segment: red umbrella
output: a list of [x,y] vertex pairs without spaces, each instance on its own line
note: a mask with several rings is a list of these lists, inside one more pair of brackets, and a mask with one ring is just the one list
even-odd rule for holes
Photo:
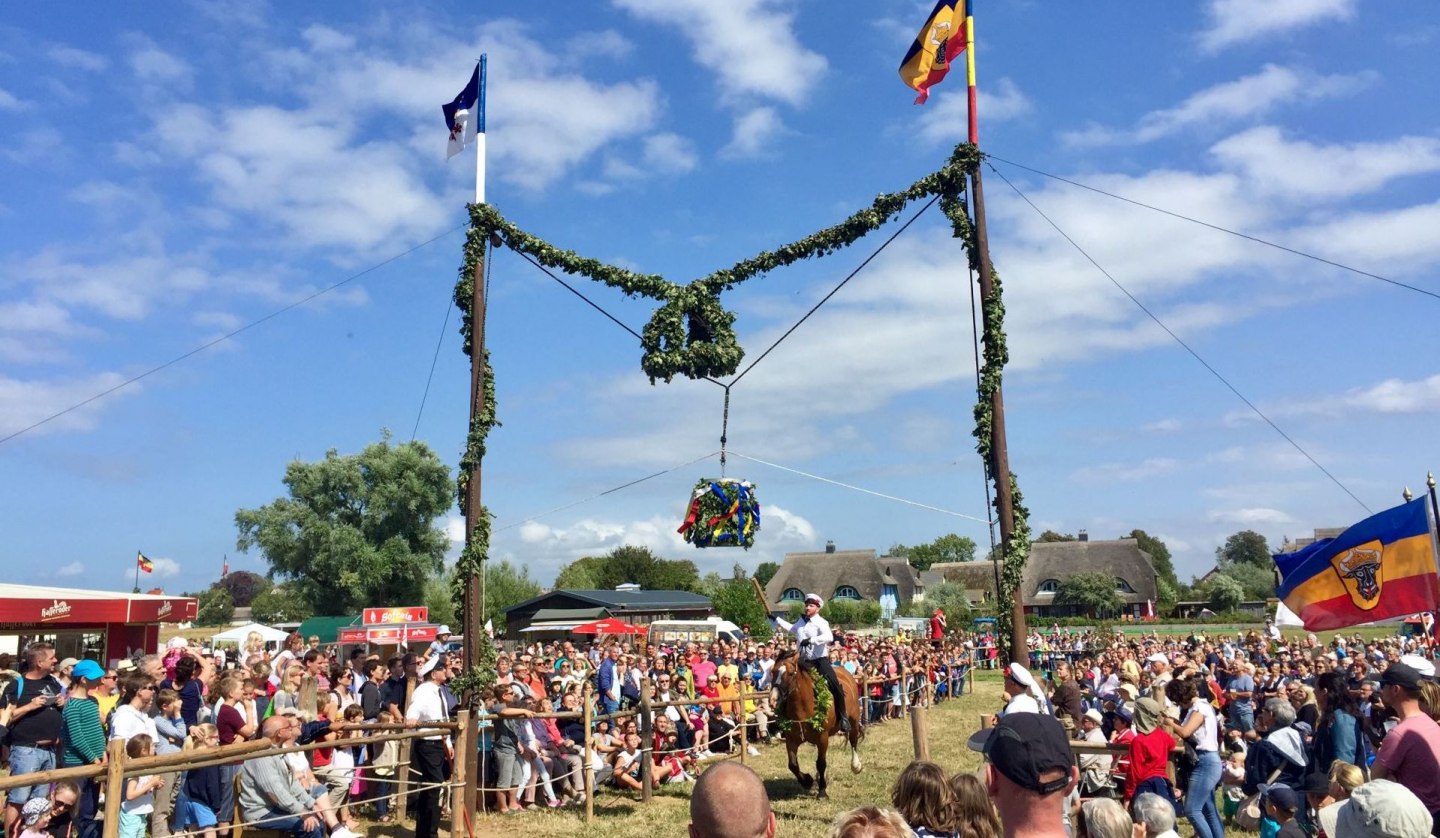
[[577,626],[572,631],[577,634],[595,635],[604,634],[612,635],[631,634],[644,634],[648,631],[645,627],[629,624],[612,617],[606,618]]

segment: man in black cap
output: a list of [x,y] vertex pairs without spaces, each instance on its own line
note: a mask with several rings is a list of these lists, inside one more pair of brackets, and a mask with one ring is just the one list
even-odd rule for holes
[[1023,835],[1041,838],[1066,835],[1062,804],[1079,780],[1063,725],[1051,715],[1031,713],[1014,713],[1001,718],[980,744],[980,736],[972,738],[971,747],[979,745],[986,757],[985,781],[989,795],[996,803],[1006,836]]
[[1384,738],[1372,767],[1372,776],[1377,779],[1390,779],[1406,787],[1417,796],[1432,815],[1440,813],[1440,727],[1420,706],[1421,675],[1416,669],[1404,663],[1397,662],[1389,665],[1380,676],[1381,696],[1385,704],[1395,712],[1400,721]]

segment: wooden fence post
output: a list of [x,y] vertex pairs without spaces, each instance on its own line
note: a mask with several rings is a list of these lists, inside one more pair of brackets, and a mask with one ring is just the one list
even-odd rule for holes
[[125,739],[113,739],[108,743],[106,772],[104,776],[105,798],[103,832],[104,838],[118,838],[121,806],[124,795],[124,785]]
[[465,792],[470,786],[468,768],[470,763],[469,754],[476,746],[470,739],[471,721],[471,711],[467,709],[460,709],[456,716],[458,728],[454,746],[454,756],[452,772],[450,835],[454,838],[459,838],[463,824],[474,821],[470,808],[473,804],[473,798]]
[[594,772],[592,768],[593,704],[592,688],[588,680],[583,687],[582,698],[582,714],[583,742],[582,757],[583,763],[582,772],[585,801],[585,809],[584,822],[588,828],[592,823],[594,811]]
[[649,677],[643,677],[641,681],[640,694],[640,735],[642,740],[641,751],[642,762],[641,766],[642,802],[649,802],[652,796],[653,756],[653,717],[651,709],[650,682]]
[[920,703],[912,702],[910,706],[913,750],[915,759],[928,761],[930,757],[928,745],[928,733],[926,719],[926,710]]
[[413,740],[407,739],[400,742],[399,753],[400,766],[397,775],[398,783],[396,787],[397,802],[396,800],[397,821],[402,821],[407,817],[411,767],[410,763]]
[[739,692],[740,697],[738,704],[737,718],[739,734],[739,759],[742,764],[745,764],[747,757],[746,751],[747,743],[745,695],[745,690],[742,685]]

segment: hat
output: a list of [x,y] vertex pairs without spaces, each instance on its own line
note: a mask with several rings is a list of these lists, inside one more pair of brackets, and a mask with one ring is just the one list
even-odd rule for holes
[[1103,724],[1104,719],[1100,711],[1092,708],[1085,712],[1083,718],[1088,719],[1098,725]]
[[441,656],[437,655],[432,655],[417,666],[417,675],[424,677],[434,670],[438,664]]
[[1410,690],[1420,689],[1421,674],[1413,667],[1401,662],[1389,665],[1380,676],[1380,682],[1381,686],[1397,685]]
[[1349,799],[1320,810],[1319,818],[1328,835],[1342,835],[1348,838],[1422,838],[1431,832],[1432,818],[1419,798],[1405,787],[1390,780],[1375,779],[1355,789]]
[[79,659],[72,657],[68,657],[60,661],[57,668],[62,670],[73,667],[79,663]]
[[1164,654],[1159,651],[1148,656],[1145,660],[1149,663],[1169,663],[1169,658]]
[[1301,791],[1306,794],[1327,794],[1330,786],[1330,781],[1329,777],[1326,773],[1317,771],[1310,774],[1305,778],[1304,786]]
[[452,633],[450,627],[447,625],[441,624],[437,629],[437,636],[442,635],[448,635]]
[[1151,698],[1146,697],[1138,700],[1135,704],[1136,727],[1140,734],[1148,734],[1159,726],[1159,721],[1164,712],[1158,702]]
[[[1063,789],[1072,781],[1073,758],[1064,729],[1059,721],[1047,714],[1027,713],[1011,713],[1000,720],[985,740],[982,752],[999,773],[1024,788],[1042,795],[1047,795]],[[1059,770],[1063,775],[1047,782],[1040,779],[1043,774]]]
[[1260,787],[1265,799],[1272,803],[1278,808],[1292,813],[1300,811],[1301,805],[1299,796],[1294,789],[1282,783],[1277,783],[1269,786],[1262,784]]
[[41,818],[51,811],[51,802],[47,799],[42,797],[28,800],[24,805],[21,813],[25,826],[35,826]]
[[73,663],[71,671],[72,677],[83,678],[90,681],[97,681],[104,677],[104,670],[94,661],[88,659]]
[[812,593],[807,593],[804,598],[804,602],[808,604],[813,601],[817,606],[823,606],[824,602],[822,598],[818,594]]
[[1133,721],[1133,712],[1128,705],[1122,703],[1117,706],[1114,711],[1116,716],[1129,724]]
[[186,638],[179,636],[170,639],[167,643],[167,649],[182,649],[188,646],[189,642]]
[[1138,697],[1139,689],[1134,683],[1121,683],[1118,688],[1119,692],[1123,694],[1128,700],[1133,701]]
[[122,658],[116,665],[115,670],[116,668],[117,673],[121,673],[135,670],[136,666],[134,662],[131,658]]
[[1419,655],[1403,655],[1399,658],[1399,662],[1411,667],[1417,671],[1424,678],[1434,678],[1436,673],[1436,669],[1433,662]]
[[1008,667],[1006,671],[1009,677],[1019,684],[1027,688],[1032,688],[1036,686],[1034,679],[1027,669],[1018,663],[1012,662]]

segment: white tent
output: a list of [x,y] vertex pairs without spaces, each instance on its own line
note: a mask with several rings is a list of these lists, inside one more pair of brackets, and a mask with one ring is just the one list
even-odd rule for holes
[[288,632],[276,629],[257,623],[251,623],[246,625],[232,628],[211,637],[210,641],[212,648],[221,645],[228,645],[243,646],[251,631],[259,633],[266,643],[282,643],[288,636]]

